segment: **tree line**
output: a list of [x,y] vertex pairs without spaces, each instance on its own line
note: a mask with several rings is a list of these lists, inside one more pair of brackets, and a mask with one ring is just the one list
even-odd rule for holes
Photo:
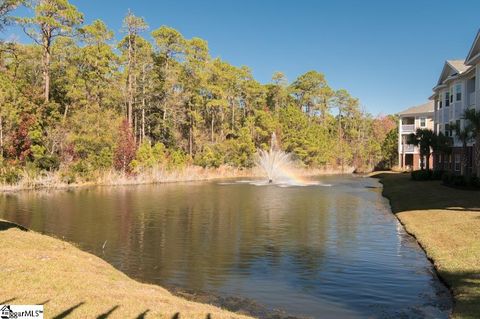
[[[196,37],[187,39],[179,31],[167,26],[152,29],[143,18],[127,11],[119,37],[101,19],[85,25],[83,14],[67,0],[44,0],[28,1],[4,0],[0,5],[0,27],[5,34],[11,24],[17,25],[33,41],[24,44],[8,41],[0,42],[0,162],[2,182],[13,182],[23,174],[40,174],[45,171],[61,171],[70,179],[89,179],[98,171],[114,169],[134,174],[143,168],[161,165],[173,168],[187,165],[252,167],[257,148],[267,148],[272,132],[276,132],[285,151],[290,152],[305,166],[352,166],[365,170],[381,163],[392,166],[396,158],[396,121],[392,116],[373,117],[362,109],[358,100],[343,89],[337,90],[331,88],[322,73],[310,70],[290,83],[282,72],[276,72],[268,84],[258,83],[247,66],[238,67],[210,55],[207,41]],[[25,17],[12,16],[12,10],[19,6],[26,6],[32,13]]]

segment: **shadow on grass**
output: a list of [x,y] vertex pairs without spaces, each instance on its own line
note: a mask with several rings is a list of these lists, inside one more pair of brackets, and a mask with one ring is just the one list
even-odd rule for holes
[[1,305],[9,304],[11,302],[16,300],[18,298],[16,297],[6,300],[0,302]]
[[55,319],[60,319],[65,318],[68,316],[78,308],[84,304],[85,304],[85,302],[81,302],[69,308],[57,315],[52,318]]
[[105,319],[107,318],[115,311],[121,306],[117,305],[111,308],[111,309],[104,313],[99,315],[97,318],[98,319]]
[[440,275],[448,281],[452,286],[455,300],[454,313],[456,318],[480,318],[480,272],[451,272],[441,271]]
[[0,231],[4,231],[13,228],[15,228],[19,229],[23,231],[28,231],[28,229],[22,226],[11,222],[0,220]]
[[446,207],[445,210],[453,211],[466,212],[480,212],[480,208],[472,208],[454,207]]
[[148,309],[138,315],[135,319],[144,319],[148,312],[150,312],[150,309]]

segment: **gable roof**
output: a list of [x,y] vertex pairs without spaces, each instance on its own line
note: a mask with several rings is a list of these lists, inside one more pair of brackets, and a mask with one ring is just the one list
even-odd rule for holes
[[467,65],[473,65],[475,62],[480,56],[480,30],[479,30],[470,49],[468,54],[465,60]]
[[447,60],[445,63],[438,81],[436,85],[441,85],[444,81],[451,77],[464,73],[469,67],[466,65],[464,60]]
[[469,68],[467,67],[469,66],[465,65],[465,60],[447,60],[446,62],[450,65],[456,70],[458,74],[462,74],[464,72]]
[[434,109],[434,102],[432,101],[430,101],[423,104],[411,107],[405,110],[398,113],[398,115],[403,115],[418,114],[429,113],[433,113]]

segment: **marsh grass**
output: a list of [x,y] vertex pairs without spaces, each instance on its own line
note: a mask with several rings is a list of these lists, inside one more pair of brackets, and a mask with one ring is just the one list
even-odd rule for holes
[[439,275],[451,289],[455,303],[452,318],[480,318],[480,199],[478,192],[456,189],[444,186],[440,181],[424,181],[420,182],[412,181],[409,174],[382,173],[372,176],[379,178],[384,187],[383,193],[390,201],[392,209],[409,233],[415,237],[426,252],[428,257],[432,260]]
[[[164,183],[198,181],[204,181],[218,179],[247,177],[250,178],[266,178],[262,169],[256,168],[239,168],[228,166],[222,166],[218,168],[206,168],[191,165],[177,168],[169,168],[165,166],[158,166],[150,168],[144,168],[135,173],[129,174],[111,169],[101,172],[96,172],[92,177],[87,180],[82,180],[71,183],[66,182],[61,171],[50,172],[34,175],[25,171],[20,180],[14,184],[0,184],[0,192],[9,192],[23,190],[39,189],[48,188],[52,189],[59,188],[71,188],[98,185],[111,186]],[[299,176],[306,176],[329,175],[353,172],[353,168],[348,167],[342,171],[336,168],[330,167],[315,168],[301,167],[296,167],[292,171]]]

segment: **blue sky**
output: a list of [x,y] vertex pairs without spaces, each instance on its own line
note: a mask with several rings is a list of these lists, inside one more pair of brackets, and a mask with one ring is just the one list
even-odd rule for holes
[[363,1],[265,0],[196,0],[134,0],[71,0],[85,15],[87,23],[95,19],[102,19],[118,34],[124,14],[130,9],[137,15],[145,18],[152,30],[164,24],[176,28],[187,38],[198,36],[208,41],[212,56],[218,56],[237,66],[246,65],[251,68],[256,78],[263,83],[268,82],[275,71],[283,71],[290,81],[308,70],[316,70],[325,74],[331,86],[336,89],[344,88],[360,99],[366,110],[374,114],[389,114],[426,101],[441,71],[445,59],[464,59],[480,25],[480,1],[469,0],[457,1],[410,0],[396,1]]

